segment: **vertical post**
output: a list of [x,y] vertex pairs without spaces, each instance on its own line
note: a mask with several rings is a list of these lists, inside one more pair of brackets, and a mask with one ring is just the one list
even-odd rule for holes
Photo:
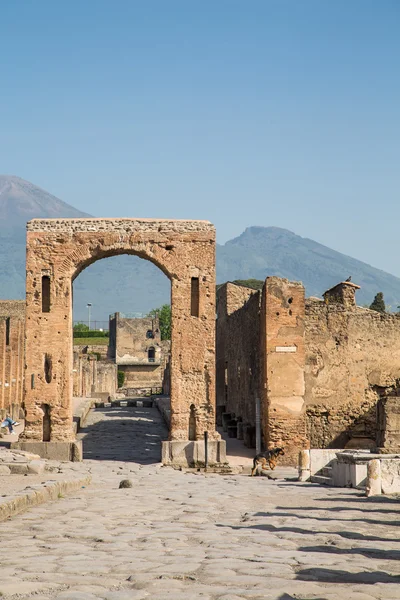
[[208,465],[208,431],[205,431],[204,434],[204,446],[205,464],[205,469],[207,469]]
[[92,304],[90,303],[87,304],[88,312],[88,325],[90,331],[91,323],[91,310]]
[[256,454],[260,453],[261,451],[261,425],[260,402],[260,398],[257,397],[255,400],[255,415],[256,437]]

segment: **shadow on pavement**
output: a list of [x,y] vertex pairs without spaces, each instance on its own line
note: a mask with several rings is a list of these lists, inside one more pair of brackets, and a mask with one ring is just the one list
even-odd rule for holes
[[305,581],[314,581],[332,583],[342,583],[365,584],[372,585],[378,583],[391,583],[400,584],[400,576],[395,576],[381,571],[352,573],[341,570],[318,568],[310,568],[297,572],[296,578]]
[[314,552],[331,554],[342,555],[348,554],[349,555],[359,554],[368,558],[379,560],[400,560],[400,551],[391,549],[387,550],[371,548],[339,548],[335,546],[327,545],[321,546],[306,546],[297,548],[299,551],[311,553]]
[[387,538],[370,535],[365,535],[357,532],[343,531],[322,531],[306,529],[292,526],[283,526],[279,527],[274,525],[264,524],[258,524],[246,526],[234,526],[230,525],[216,524],[217,527],[228,527],[235,530],[246,529],[251,529],[270,532],[270,533],[277,534],[286,532],[309,536],[319,534],[324,535],[328,534],[332,536],[336,535],[345,539],[366,541],[389,542],[399,542],[399,537],[391,538]]
[[[255,516],[260,517],[288,517],[295,518],[300,520],[302,519],[319,521],[326,522],[337,522],[337,520],[334,516],[330,517],[323,517],[312,515],[303,515],[296,512],[283,512],[280,511],[276,512],[259,512],[255,513]],[[360,516],[360,518],[356,518],[352,515],[350,519],[346,519],[346,522],[360,522],[375,525],[387,525],[392,527],[396,527],[400,526],[400,521],[396,521],[392,520],[388,521],[376,519],[370,519]],[[305,509],[302,507],[298,509],[302,511]]]
[[161,461],[161,441],[168,439],[168,432],[157,409],[153,408],[132,407],[116,408],[111,411],[107,409],[96,409],[90,416],[86,425],[80,430],[79,437],[83,443],[83,460],[105,460],[134,462],[141,464],[153,464]]

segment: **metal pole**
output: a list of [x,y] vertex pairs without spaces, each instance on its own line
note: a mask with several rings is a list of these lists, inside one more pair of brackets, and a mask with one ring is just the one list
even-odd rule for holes
[[204,434],[204,444],[205,462],[205,469],[207,469],[208,465],[208,431],[205,431]]
[[256,428],[256,452],[257,454],[261,452],[261,421],[260,398],[256,398],[255,401],[255,416],[256,424],[255,422]]
[[90,303],[87,304],[88,312],[88,325],[90,331],[91,323],[91,308],[92,304]]

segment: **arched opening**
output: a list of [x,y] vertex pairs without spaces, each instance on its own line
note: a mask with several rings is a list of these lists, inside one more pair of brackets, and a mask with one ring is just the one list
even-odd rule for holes
[[[155,320],[157,315],[143,328],[144,348],[143,359],[137,355],[137,350],[118,352],[119,329],[135,325],[122,312],[117,303],[97,315],[97,304],[107,304],[111,290],[117,290],[119,301],[124,294],[137,301],[137,294],[129,290],[129,281],[134,280],[142,288],[146,279],[140,276],[132,278],[131,263],[118,272],[119,280],[114,280],[107,261],[128,261],[146,259],[146,264],[157,267],[169,278],[171,287],[171,327],[170,402],[163,413],[168,420],[169,439],[163,446],[163,464],[189,464],[198,454],[196,440],[182,452],[182,442],[188,441],[190,417],[195,413],[196,429],[210,434],[209,440],[215,444],[215,452],[220,456],[219,437],[215,430],[215,229],[210,222],[139,219],[89,219],[32,220],[27,227],[26,302],[26,360],[24,402],[26,408],[25,439],[33,443],[42,437],[53,437],[52,442],[63,449],[64,457],[80,454],[71,420],[75,405],[73,399],[89,395],[101,400],[112,398],[109,390],[101,388],[112,365],[114,386],[118,379],[118,371],[124,372],[124,388],[129,388],[130,356],[136,357],[135,365],[142,371],[158,368],[162,345],[158,347],[158,338],[164,330]],[[53,431],[45,433],[41,431],[38,408],[48,406],[43,412],[47,420],[53,415]],[[80,277],[81,272],[102,284],[89,297]],[[86,353],[74,353],[75,330],[80,340],[85,339]],[[134,307],[134,312],[156,307],[155,286],[151,288],[151,303],[143,309]],[[95,337],[107,338],[107,352],[100,347],[93,348]],[[85,389],[78,383],[83,371],[90,371]],[[154,348],[154,362],[150,361],[149,348]],[[154,334],[154,338],[145,337],[150,329]],[[52,356],[43,360],[50,347]],[[128,408],[129,400],[120,400]],[[117,389],[126,396],[128,391]],[[76,313],[73,318],[73,303]]]
[[[155,405],[158,396],[162,394],[168,372],[166,368],[170,358],[170,340],[161,339],[157,309],[171,301],[170,281],[154,264],[137,256],[124,254],[100,259],[82,269],[73,281],[74,383],[74,397],[93,397],[97,405],[94,421],[89,415],[88,425],[82,430],[83,456],[105,458],[112,456],[122,460],[122,446],[113,444],[113,436],[117,440],[125,439],[125,450],[131,458],[139,461],[160,460],[161,454],[160,440],[168,438],[168,427],[159,422],[159,414]],[[101,437],[109,440],[107,444],[98,446],[99,432],[105,429]],[[102,403],[111,404],[113,408],[112,415],[107,407],[103,407]]]

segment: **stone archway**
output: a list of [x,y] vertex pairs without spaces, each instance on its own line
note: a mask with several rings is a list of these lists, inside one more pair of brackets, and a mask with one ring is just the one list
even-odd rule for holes
[[[92,263],[103,258],[121,254],[133,254],[153,262],[170,278],[171,286],[172,335],[171,382],[171,415],[170,438],[163,448],[163,463],[192,464],[201,461],[203,435],[207,430],[211,444],[209,454],[211,461],[218,462],[224,459],[224,446],[215,430],[215,227],[207,221],[132,219],[39,219],[28,222],[27,229],[26,333],[26,359],[24,404],[26,415],[26,424],[23,439],[19,446],[30,447],[45,456],[69,456],[72,460],[78,451],[72,426],[72,283],[77,275]],[[195,408],[197,440],[189,442],[189,424],[192,404]],[[43,405],[48,407],[46,413],[46,433],[48,442],[44,439]]]

